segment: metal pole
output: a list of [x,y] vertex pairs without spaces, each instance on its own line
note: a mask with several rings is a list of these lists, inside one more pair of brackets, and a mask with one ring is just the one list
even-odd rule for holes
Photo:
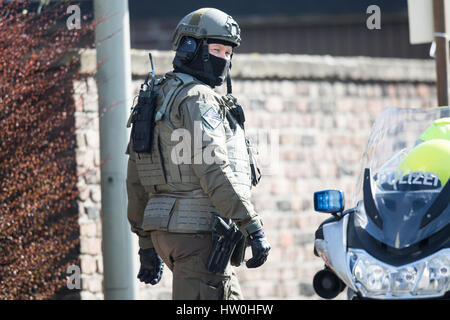
[[126,128],[126,121],[128,110],[128,102],[131,95],[131,77],[130,44],[128,0],[94,0],[94,6],[95,20],[105,19],[96,26],[97,60],[99,67],[97,73],[100,125],[101,190],[102,198],[102,243],[104,267],[104,299],[134,299],[136,295],[134,264],[136,254],[133,249],[130,227],[126,214],[127,199],[125,182],[126,178],[127,158],[125,151],[128,140],[128,132]]
[[434,35],[436,46],[436,59],[435,57],[436,65],[437,85],[438,105],[441,106],[448,106],[448,58],[449,48],[448,39],[446,34],[445,15],[445,0],[433,0],[434,28]]

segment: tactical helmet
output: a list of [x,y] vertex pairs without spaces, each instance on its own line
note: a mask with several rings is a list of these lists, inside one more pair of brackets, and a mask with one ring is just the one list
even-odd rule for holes
[[239,26],[233,18],[227,14],[217,9],[211,8],[201,8],[185,16],[178,24],[173,34],[172,43],[173,50],[177,50],[181,40],[184,37],[192,37],[198,39],[215,39],[229,42],[234,46],[239,46],[241,41]]
[[442,139],[431,139],[420,144],[410,151],[399,165],[398,170],[404,173],[421,171],[422,172],[430,172],[438,175],[442,187],[444,186],[450,177],[450,140]]

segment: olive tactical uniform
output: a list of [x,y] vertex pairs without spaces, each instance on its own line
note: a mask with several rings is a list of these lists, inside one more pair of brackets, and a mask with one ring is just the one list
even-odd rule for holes
[[[251,169],[254,159],[241,122],[232,111],[236,106],[236,99],[230,94],[221,97],[208,85],[189,74],[178,72],[170,72],[156,82],[154,89],[157,96],[151,153],[135,153],[131,138],[127,150],[129,157],[127,177],[128,215],[132,230],[139,236],[140,250],[154,248],[173,273],[173,299],[242,299],[239,283],[229,262],[224,272],[212,273],[206,269],[205,265],[212,246],[211,227],[214,214],[231,220],[246,237],[262,231],[262,224],[250,201],[251,186],[259,179]],[[209,10],[199,9],[202,15]]]

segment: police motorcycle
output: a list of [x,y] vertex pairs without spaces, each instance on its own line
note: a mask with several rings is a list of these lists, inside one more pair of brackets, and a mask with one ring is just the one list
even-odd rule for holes
[[325,190],[314,193],[314,206],[316,211],[330,213],[332,217],[324,221],[315,233],[314,254],[325,261],[325,267],[313,277],[313,287],[319,296],[326,299],[333,299],[347,287],[347,299],[403,299],[450,298],[450,182],[450,107],[442,107],[424,110],[396,108],[385,108],[374,123],[362,160],[360,173],[353,197],[354,208],[344,210],[344,194],[338,190]]

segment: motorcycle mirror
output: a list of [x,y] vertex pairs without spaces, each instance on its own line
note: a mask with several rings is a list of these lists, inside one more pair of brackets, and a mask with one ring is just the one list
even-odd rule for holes
[[320,212],[330,213],[335,214],[344,210],[344,203],[345,205],[344,197],[344,193],[339,190],[321,190],[323,191],[318,191],[314,193],[314,210]]

